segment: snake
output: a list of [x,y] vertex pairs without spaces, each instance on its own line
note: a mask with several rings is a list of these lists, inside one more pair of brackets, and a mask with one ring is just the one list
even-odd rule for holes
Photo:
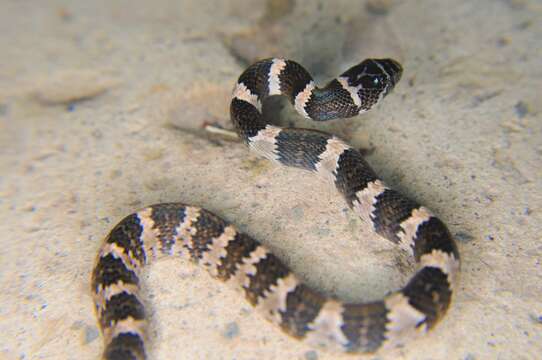
[[199,207],[180,203],[163,203],[149,206],[127,216],[114,226],[101,245],[92,273],[91,288],[98,322],[104,341],[103,360],[142,360],[148,357],[145,346],[149,336],[144,304],[141,298],[140,274],[144,266],[159,258],[170,256],[184,256],[203,266],[214,277],[238,289],[259,314],[289,335],[313,347],[332,352],[369,353],[404,346],[434,327],[448,310],[460,271],[460,260],[457,246],[445,224],[426,207],[392,189],[375,174],[360,152],[336,136],[318,130],[275,126],[267,121],[262,112],[262,103],[271,96],[285,96],[302,116],[317,121],[352,117],[371,109],[392,91],[402,76],[402,66],[393,59],[367,59],[349,69],[323,87],[317,87],[309,72],[293,60],[271,58],[255,62],[241,74],[234,88],[230,108],[230,117],[237,134],[252,152],[279,165],[304,169],[334,184],[351,209],[379,235],[395,244],[413,257],[418,268],[403,288],[391,292],[380,300],[369,302],[345,302],[314,289],[304,283],[276,256],[251,236],[238,231],[234,225],[209,211]]

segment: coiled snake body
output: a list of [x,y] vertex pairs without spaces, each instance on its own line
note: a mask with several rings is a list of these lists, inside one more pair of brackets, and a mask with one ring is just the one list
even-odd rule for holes
[[285,95],[300,114],[317,121],[353,116],[368,110],[390,92],[401,77],[402,67],[391,59],[369,59],[351,68],[322,88],[317,88],[308,72],[296,62],[280,59],[267,59],[250,66],[240,77],[234,90],[230,108],[231,118],[238,133],[251,150],[279,164],[307,169],[333,182],[350,207],[381,236],[395,243],[414,256],[420,268],[403,289],[390,294],[380,301],[368,303],[346,303],[327,297],[302,283],[281,261],[258,242],[247,235],[239,232],[232,225],[204,209],[178,203],[169,203],[150,206],[126,217],[107,236],[99,252],[92,278],[92,290],[98,319],[105,341],[104,359],[145,359],[145,312],[139,294],[139,272],[151,259],[164,255],[188,255],[208,269],[211,275],[240,288],[247,299],[263,316],[289,334],[313,345],[344,352],[373,352],[382,347],[400,346],[431,328],[445,313],[450,303],[455,279],[459,271],[459,255],[452,237],[444,224],[427,209],[386,186],[376,175],[358,151],[336,137],[320,131],[294,128],[282,128],[266,123],[260,111],[262,101],[269,95]]

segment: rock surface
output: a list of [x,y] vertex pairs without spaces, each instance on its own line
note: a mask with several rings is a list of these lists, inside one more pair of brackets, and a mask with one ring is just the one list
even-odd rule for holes
[[412,261],[389,243],[373,235],[348,209],[332,187],[303,172],[276,167],[249,154],[243,144],[211,136],[202,129],[208,123],[229,127],[228,96],[240,72],[254,59],[270,56],[290,57],[305,65],[321,81],[327,81],[366,56],[393,57],[404,63],[404,79],[378,109],[356,118],[319,125],[307,123],[281,102],[271,102],[280,123],[314,127],[333,132],[366,151],[368,161],[387,183],[429,207],[444,220],[457,238],[463,262],[459,289],[449,315],[430,335],[402,349],[372,356],[337,356],[293,341],[258,317],[239,294],[220,284],[190,262],[171,259],[153,265],[144,277],[153,340],[149,349],[153,359],[534,359],[542,353],[542,101],[542,6],[536,0],[426,1],[164,1],[33,1],[3,1],[0,23],[0,232],[0,359],[97,359],[102,349],[89,291],[90,273],[101,239],[120,218],[147,204],[169,201],[197,204],[218,213],[269,246],[314,287],[349,300],[374,300],[403,285],[414,269]]

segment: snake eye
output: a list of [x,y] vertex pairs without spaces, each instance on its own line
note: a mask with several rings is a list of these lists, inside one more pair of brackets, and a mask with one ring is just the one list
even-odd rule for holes
[[366,89],[380,89],[384,87],[385,85],[385,78],[381,75],[365,75],[361,80],[362,87]]

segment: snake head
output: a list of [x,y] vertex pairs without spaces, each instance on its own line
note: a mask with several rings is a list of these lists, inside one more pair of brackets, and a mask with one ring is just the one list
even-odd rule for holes
[[356,90],[362,102],[362,108],[367,110],[377,103],[381,99],[389,93],[400,79],[402,74],[402,67],[398,62],[392,59],[367,59],[344,72],[341,76],[347,79],[348,85]]

